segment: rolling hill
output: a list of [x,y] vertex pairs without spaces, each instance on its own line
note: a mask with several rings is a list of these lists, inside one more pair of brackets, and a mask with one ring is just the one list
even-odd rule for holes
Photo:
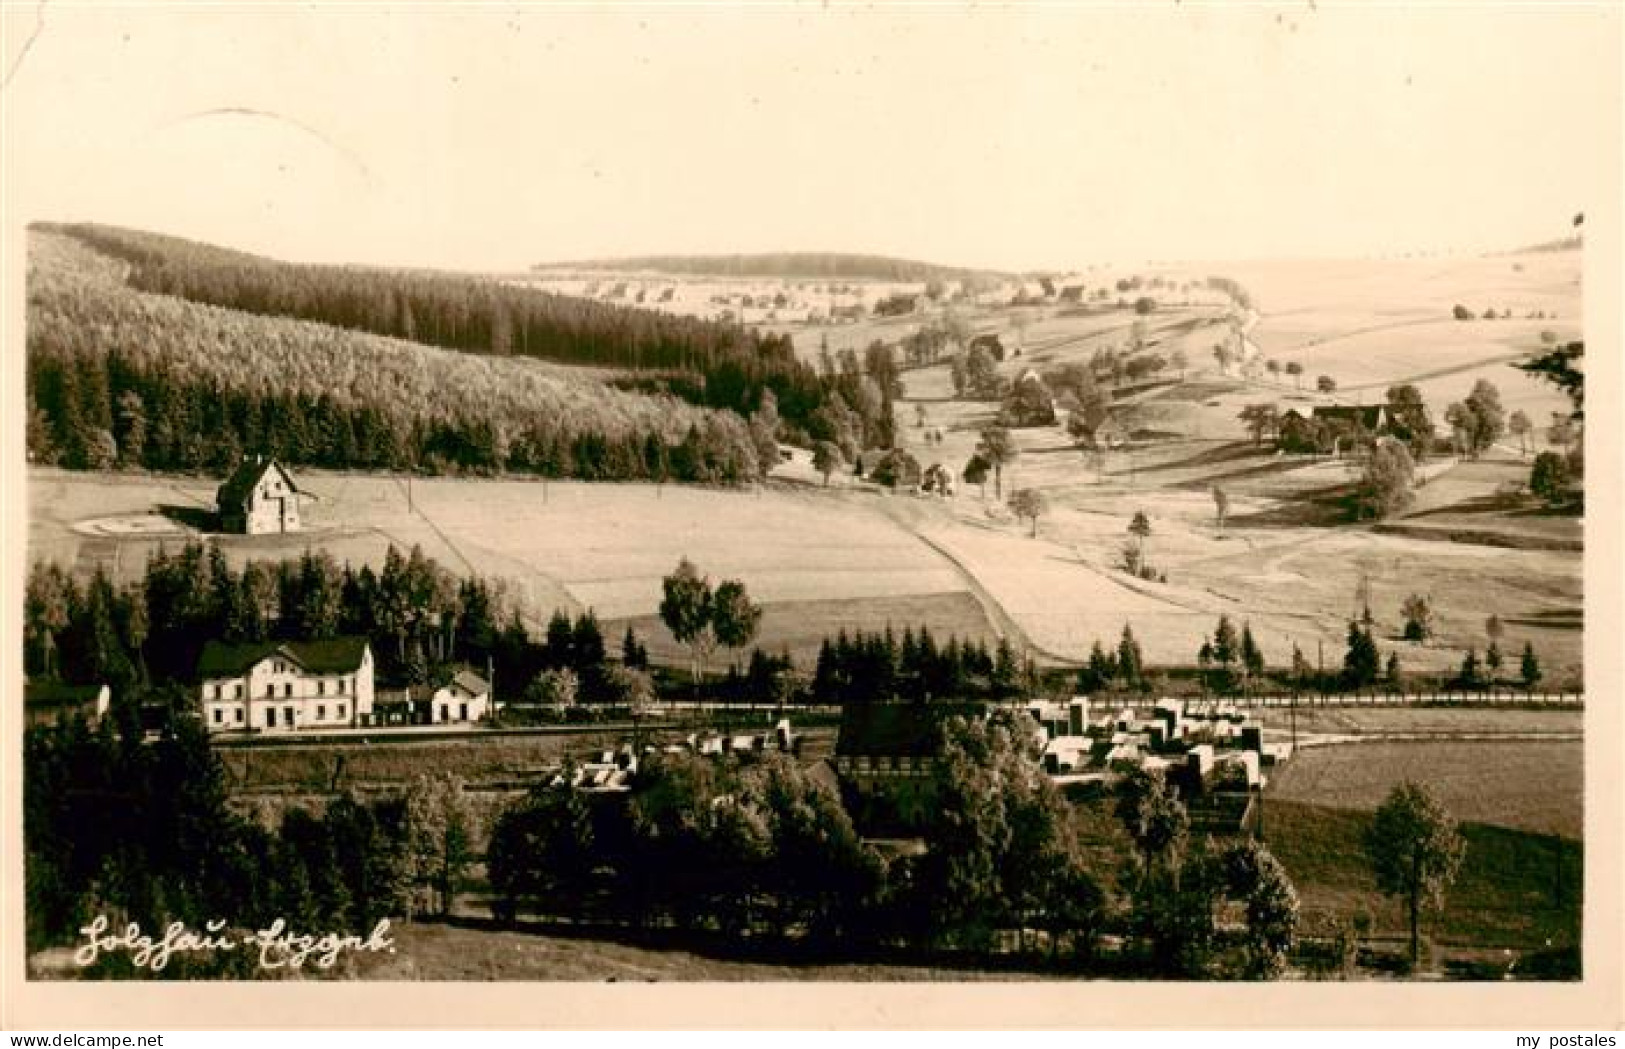
[[503,470],[549,476],[739,480],[755,472],[754,448],[740,416],[691,406],[674,398],[615,390],[600,370],[564,367],[530,359],[461,353],[306,320],[208,305],[129,286],[129,265],[67,234],[36,230],[30,234],[28,283],[28,448],[32,462],[82,468],[143,467],[156,470],[224,469],[243,452],[269,452],[292,464],[425,469],[436,473]]

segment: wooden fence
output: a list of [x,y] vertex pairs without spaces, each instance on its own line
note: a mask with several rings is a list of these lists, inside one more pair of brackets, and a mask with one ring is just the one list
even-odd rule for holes
[[[1559,709],[1584,709],[1584,692],[1526,692],[1503,690],[1395,692],[1384,691],[1323,693],[1310,691],[1293,694],[1230,694],[1180,697],[1188,707],[1193,704],[1227,704],[1238,709],[1288,709],[1294,706],[1301,708],[1387,707],[1489,707]],[[1157,696],[1101,694],[1090,698],[1102,708],[1150,709],[1160,700]]]

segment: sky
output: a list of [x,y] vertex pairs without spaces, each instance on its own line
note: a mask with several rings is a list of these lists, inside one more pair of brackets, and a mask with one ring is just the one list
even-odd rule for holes
[[296,260],[488,269],[628,254],[810,250],[866,252],[1001,269],[1061,269],[1110,262],[1359,256],[1503,249],[1567,235],[1573,214],[1619,193],[1620,12],[1617,5],[1275,6],[856,7],[851,5],[400,8],[368,6],[72,7],[54,3],[5,9],[7,218],[116,222]]

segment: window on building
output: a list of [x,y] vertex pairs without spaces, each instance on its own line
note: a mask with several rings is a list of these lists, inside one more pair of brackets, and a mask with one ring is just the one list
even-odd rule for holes
[[242,708],[237,708],[235,711],[235,722],[241,725],[244,721],[244,712]]
[[284,684],[284,698],[291,698],[293,694],[293,686],[291,682]]
[[326,679],[322,679],[317,681],[317,692],[318,696],[322,696],[326,694]]
[[233,700],[242,698],[243,686],[241,682],[232,684],[232,690],[231,697]]
[[325,705],[318,705],[316,709],[316,720],[325,720],[326,716],[326,709]]
[[275,708],[266,708],[266,727],[270,728],[276,726],[276,712]]
[[468,703],[463,703],[459,705],[459,720],[466,721],[468,720]]
[[336,718],[341,721],[345,719],[346,715],[346,708],[344,704],[337,705]]
[[340,678],[337,684],[338,692],[341,696],[346,693],[346,685],[347,679],[343,678]]
[[274,683],[267,683],[266,688],[266,698],[273,698],[275,694],[275,688]]
[[216,725],[223,724],[223,712],[218,708],[213,709],[213,720]]
[[449,711],[447,705],[442,704],[440,707],[440,720],[443,722],[449,720]]

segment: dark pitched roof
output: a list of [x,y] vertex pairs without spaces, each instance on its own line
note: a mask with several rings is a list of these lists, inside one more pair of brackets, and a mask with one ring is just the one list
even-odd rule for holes
[[217,491],[217,506],[222,509],[242,507],[253,489],[267,472],[273,469],[280,471],[291,489],[297,494],[301,494],[291,474],[273,459],[266,458],[261,460],[245,459]]
[[231,644],[211,640],[206,644],[200,657],[197,672],[199,677],[238,676],[268,656],[279,653],[310,673],[346,673],[360,668],[367,645],[366,638],[350,636],[316,641],[279,643],[270,642]]
[[464,669],[457,672],[450,682],[473,695],[488,693],[490,688],[489,683],[480,675],[468,669]]
[[840,779],[834,767],[827,758],[816,762],[806,769],[806,774],[810,780],[838,794],[840,790]]
[[103,685],[78,685],[52,681],[29,681],[25,682],[24,691],[25,706],[43,709],[76,706],[95,702]]
[[1369,405],[1367,406],[1316,406],[1313,411],[1313,417],[1320,419],[1344,419],[1358,424],[1369,430],[1375,430],[1389,421],[1387,405]]
[[933,756],[941,749],[943,724],[952,716],[980,716],[985,709],[979,704],[873,703],[869,704],[848,704],[843,709],[836,750],[842,756]]

